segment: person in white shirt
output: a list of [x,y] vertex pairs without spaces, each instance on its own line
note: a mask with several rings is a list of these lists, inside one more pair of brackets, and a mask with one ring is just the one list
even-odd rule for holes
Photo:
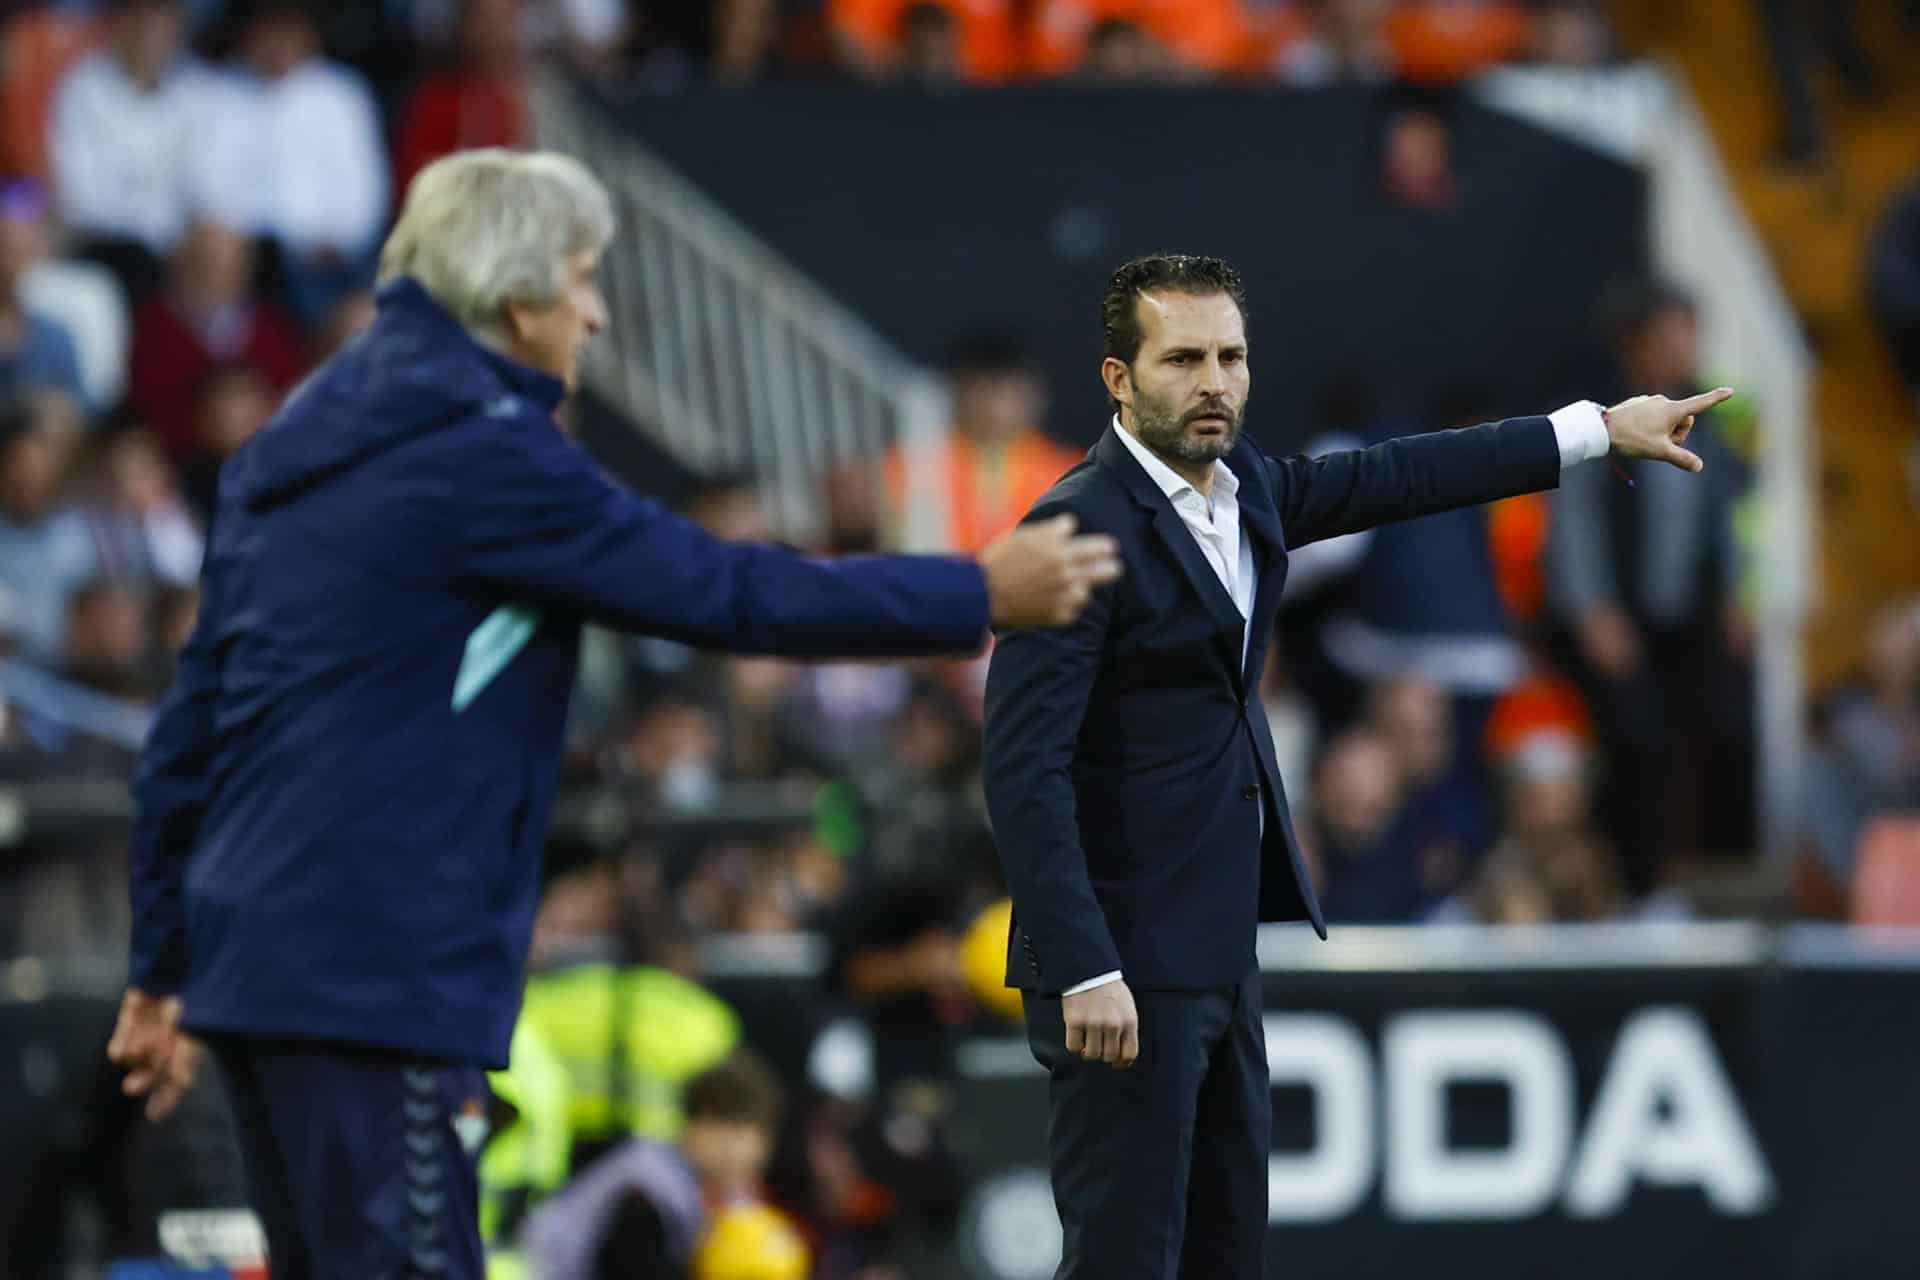
[[213,79],[212,95],[225,105],[215,113],[207,148],[207,214],[226,224],[269,239],[278,247],[287,300],[304,323],[313,323],[346,293],[371,284],[374,256],[391,204],[389,165],[377,103],[369,85],[353,70],[324,58],[313,6],[308,0],[247,0],[236,9],[236,61]]
[[111,272],[95,263],[51,257],[50,194],[30,177],[0,184],[0,258],[18,265],[18,300],[29,311],[47,317],[61,326],[72,339],[77,361],[77,400],[95,410],[116,404],[125,390],[131,323],[124,292]]
[[179,0],[106,0],[103,48],[74,65],[56,91],[49,130],[49,150],[59,217],[82,242],[84,256],[95,257],[114,270],[134,298],[142,297],[158,282],[158,261],[178,240],[205,188],[205,131],[215,103],[210,94],[208,72],[184,53],[185,11]]

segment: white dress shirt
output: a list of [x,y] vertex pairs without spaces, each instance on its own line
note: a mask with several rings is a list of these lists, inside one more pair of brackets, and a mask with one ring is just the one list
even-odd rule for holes
[[[1117,415],[1112,425],[1118,437],[1170,501],[1245,619],[1251,618],[1255,574],[1251,549],[1241,534],[1237,495],[1239,480],[1222,460],[1214,461],[1212,498],[1205,497],[1119,423]],[[1562,469],[1605,455],[1611,447],[1600,406],[1592,402],[1577,402],[1549,415],[1559,449]],[[1122,972],[1115,969],[1065,989],[1063,995],[1074,995],[1122,979]],[[1242,667],[1247,656],[1251,628],[1243,625]],[[1264,805],[1260,819],[1264,832]]]
[[63,77],[55,93],[50,117],[49,150],[60,217],[69,227],[83,233],[133,238],[156,253],[166,253],[176,242],[207,189],[202,175],[210,155],[202,143],[216,123],[208,71],[190,58],[179,61],[150,92],[134,82],[111,53],[101,49],[80,61]]

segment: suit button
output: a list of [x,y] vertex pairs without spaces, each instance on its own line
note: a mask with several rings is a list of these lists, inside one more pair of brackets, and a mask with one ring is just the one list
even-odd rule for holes
[[1259,788],[1257,784],[1250,784],[1244,787],[1241,794],[1243,799],[1250,801],[1258,799],[1259,795]]

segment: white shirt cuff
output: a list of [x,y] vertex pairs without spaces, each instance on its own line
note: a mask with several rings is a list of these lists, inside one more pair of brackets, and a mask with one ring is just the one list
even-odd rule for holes
[[1077,984],[1064,990],[1063,996],[1079,994],[1121,980],[1123,975],[1121,971],[1113,970]]
[[1559,448],[1562,471],[1586,461],[1603,457],[1610,453],[1611,443],[1600,405],[1591,401],[1581,401],[1564,407],[1549,415]]

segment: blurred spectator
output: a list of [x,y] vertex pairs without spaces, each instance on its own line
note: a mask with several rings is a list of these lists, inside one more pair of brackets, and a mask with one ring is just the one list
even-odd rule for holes
[[535,48],[557,54],[567,67],[582,75],[604,80],[621,71],[623,54],[635,31],[629,0],[544,0],[528,7],[527,16],[532,29],[531,39]]
[[221,132],[203,142],[217,171],[206,216],[272,241],[287,300],[302,322],[313,323],[345,292],[371,283],[374,256],[390,204],[390,174],[377,104],[366,82],[356,73],[324,58],[311,0],[241,0],[233,16],[236,59],[232,72],[216,78]]
[[1398,204],[1436,211],[1453,206],[1459,198],[1453,160],[1453,134],[1451,122],[1441,111],[1420,106],[1392,112],[1385,121],[1382,148],[1382,186],[1388,196]]
[[923,3],[910,10],[905,18],[898,65],[900,78],[911,84],[934,87],[956,84],[964,80],[963,54],[958,23],[951,12],[937,4]]
[[[626,43],[634,34],[634,15],[629,0],[520,0],[517,19],[527,52],[538,57],[556,56],[581,73],[596,75],[612,69]],[[463,0],[411,0],[401,7],[407,14],[415,42],[429,49],[442,49],[458,41]],[[671,9],[671,0],[650,0],[640,7],[643,22],[653,17],[655,9]]]
[[91,472],[80,509],[91,535],[101,576],[106,580],[142,590],[158,585],[189,586],[198,580],[203,551],[203,536],[184,503],[172,468],[156,437],[137,426],[109,432],[94,445]]
[[636,716],[616,747],[610,766],[623,777],[646,784],[655,802],[669,809],[698,810],[710,805],[718,789],[722,739],[720,728],[711,711],[682,695],[668,692]]
[[204,521],[211,522],[216,506],[218,473],[226,461],[269,421],[280,395],[258,369],[243,363],[218,365],[204,376],[193,398],[191,452],[181,466],[185,491],[191,506]]
[[1113,87],[1164,83],[1174,78],[1176,68],[1170,51],[1151,34],[1133,23],[1119,20],[1109,20],[1100,24],[1088,39],[1084,55],[1077,71],[1086,82]]
[[1457,887],[1492,842],[1493,829],[1476,758],[1463,758],[1458,746],[1451,703],[1441,686],[1417,677],[1402,677],[1376,687],[1371,694],[1368,721],[1395,753],[1407,795],[1391,843],[1407,853],[1412,881],[1409,891],[1415,917]]
[[535,1211],[527,1225],[527,1250],[537,1274],[549,1280],[599,1280],[603,1277],[655,1277],[671,1280],[805,1280],[808,1251],[792,1225],[765,1204],[761,1184],[781,1125],[782,1089],[770,1069],[748,1051],[741,1050],[692,1081],[686,1092],[687,1125],[675,1142],[633,1140],[616,1148]]
[[1429,84],[1454,84],[1501,62],[1512,60],[1526,52],[1532,37],[1531,18],[1524,6],[1505,0],[1407,0],[1389,16],[1386,29],[1400,73],[1413,82]]
[[46,666],[58,666],[65,651],[68,613],[73,594],[96,574],[96,559],[84,520],[73,510],[58,506],[69,447],[27,404],[15,403],[0,410],[0,620],[21,656]]
[[882,501],[879,478],[865,459],[836,466],[825,477],[825,501],[828,515],[823,549],[834,554],[863,554],[880,550],[882,543]]
[[79,446],[83,438],[86,421],[80,404],[64,391],[49,385],[31,389],[24,397],[36,421],[52,435],[63,451],[63,459],[71,461],[73,450]]
[[910,455],[909,446],[896,447],[886,458],[887,487],[896,527],[912,518],[911,505],[926,501],[912,487],[922,473],[942,490],[934,501],[945,505],[945,529],[937,544],[943,550],[977,553],[996,537],[1014,526],[1061,475],[1083,460],[1081,454],[1049,439],[1038,429],[1046,410],[1046,386],[1018,342],[1006,335],[985,334],[959,339],[949,349],[947,362],[953,401],[953,430],[924,460]]
[[1311,21],[1307,31],[1297,36],[1283,29],[1280,38],[1274,40],[1265,60],[1272,74],[1283,82],[1305,88],[1340,83],[1378,83],[1392,80],[1397,73],[1397,55],[1386,33],[1386,22],[1394,0],[1304,0]]
[[[1320,690],[1323,713],[1344,720],[1353,708],[1356,687],[1409,674],[1435,683],[1458,702],[1463,757],[1473,754],[1493,698],[1513,686],[1525,670],[1526,656],[1512,634],[1511,618],[1496,575],[1488,509],[1475,506],[1334,538],[1294,552],[1285,600],[1291,605],[1329,581],[1334,584],[1317,643],[1349,688]],[[1463,427],[1497,418],[1486,390],[1463,384],[1438,393],[1427,417],[1435,428]],[[1309,452],[1368,445],[1400,433],[1389,425],[1370,423],[1362,431],[1325,436],[1310,443]],[[1317,398],[1324,404],[1350,393],[1330,383]],[[1362,416],[1374,412],[1368,396]]]
[[945,1080],[951,1073],[952,1036],[975,1012],[963,971],[960,940],[980,906],[1004,892],[978,788],[979,731],[952,694],[927,682],[916,687],[892,727],[887,769],[870,783],[871,838],[848,893],[833,916],[834,970],[846,991],[862,1007],[875,1038],[875,1074],[883,1092],[904,1079]]
[[966,983],[960,946],[970,904],[958,897],[956,881],[930,874],[922,878],[896,875],[856,885],[843,901],[831,928],[835,954],[833,969],[845,991],[862,1010],[874,1042],[874,1078],[883,1092],[904,1079],[944,1079],[951,1073],[952,1036],[974,1011]]
[[725,707],[727,773],[733,779],[754,780],[771,778],[787,763],[778,718],[783,699],[813,668],[769,658],[733,658],[726,663],[722,679]]
[[937,1257],[951,1256],[953,1227],[960,1191],[958,1167],[939,1135],[940,1096],[933,1090],[909,1091],[886,1105],[870,1106],[824,1097],[808,1108],[791,1140],[784,1143],[768,1179],[782,1202],[798,1211],[816,1256],[813,1280],[907,1280],[939,1271],[910,1263],[910,1239],[917,1234],[947,1243],[933,1245]]
[[522,0],[463,0],[457,31],[454,65],[422,82],[409,101],[397,128],[394,194],[401,201],[413,176],[430,161],[457,150],[491,146],[520,146],[528,140],[529,53]]
[[1565,68],[1591,68],[1605,65],[1616,56],[1617,38],[1604,0],[1547,0],[1540,7],[1534,23],[1532,55],[1540,63]]
[[1330,923],[1403,923],[1413,920],[1422,901],[1409,850],[1396,842],[1407,793],[1407,782],[1394,746],[1371,726],[1348,730],[1332,740],[1318,763],[1313,794],[1310,844],[1322,885],[1321,899]]
[[194,436],[196,401],[208,376],[221,366],[240,363],[256,371],[276,393],[288,390],[304,369],[304,359],[294,326],[276,308],[256,301],[251,292],[255,262],[253,246],[243,235],[218,223],[202,221],[191,229],[170,261],[167,289],[145,302],[136,313],[130,383],[132,404],[156,431],[175,459],[184,459],[200,448]]
[[622,954],[621,937],[573,938],[569,947],[555,945],[553,913],[564,885],[576,884],[587,891],[574,906],[586,913],[572,922],[574,929],[621,932],[625,908],[602,869],[590,868],[557,880],[541,908],[543,949],[560,956],[558,963],[530,974],[520,1021],[536,1033],[565,1073],[572,1165],[578,1170],[630,1137],[672,1141],[683,1128],[685,1093],[689,1081],[727,1057],[740,1043],[740,1021],[733,1009],[698,982],[657,965],[634,963]]
[[1021,70],[1023,55],[1021,32],[1013,0],[827,0],[827,14],[835,50],[842,64],[862,79],[893,79],[918,72],[923,79],[947,62],[946,50],[950,45],[961,76],[972,83],[989,84],[1010,80]]
[[[1744,462],[1721,440],[1713,414],[1697,422],[1686,444],[1706,462],[1703,475],[1631,463],[1631,482],[1609,467],[1571,469],[1556,496],[1549,555],[1549,603],[1563,630],[1568,660],[1592,707],[1611,772],[1606,782],[1607,826],[1625,861],[1630,889],[1645,893],[1673,854],[1750,851],[1753,840],[1753,751],[1750,623],[1736,596],[1741,562],[1734,531],[1734,507],[1748,485]],[[1613,331],[1621,387],[1686,397],[1701,389],[1698,319],[1692,298],[1669,283],[1637,284],[1620,299]]]
[[713,26],[708,64],[712,79],[722,85],[742,85],[773,78],[781,67],[782,15],[780,0],[718,0],[713,9]]
[[[1869,295],[1880,329],[1917,413],[1920,413],[1920,179],[1916,179],[1890,202],[1869,248]],[[1920,494],[1920,470],[1915,470],[1915,492]],[[1916,437],[1916,461],[1920,463],[1920,437]]]
[[100,578],[81,586],[70,599],[62,666],[65,676],[81,685],[123,700],[145,701],[154,693],[149,683],[147,611],[143,597],[136,591],[110,579]]
[[106,0],[104,47],[77,63],[60,84],[53,107],[49,147],[61,220],[82,240],[83,252],[112,268],[137,302],[158,282],[160,260],[183,234],[206,186],[201,168],[211,157],[202,143],[217,124],[211,117],[217,102],[208,73],[184,53],[185,12],[180,0]]
[[1095,37],[1112,24],[1123,24],[1153,38],[1187,74],[1232,75],[1248,69],[1258,53],[1254,35],[1239,0],[1041,0],[1034,13],[1031,65],[1036,74],[1057,76],[1071,74],[1086,67]]
[[62,324],[27,303],[23,286],[27,273],[40,257],[39,224],[44,208],[38,190],[30,184],[13,183],[0,192],[0,397],[15,399],[43,386],[58,389],[82,404],[86,399],[75,341]]
[[56,321],[73,339],[79,374],[76,400],[94,410],[117,404],[124,393],[131,325],[124,291],[111,272],[95,263],[53,257],[50,209],[45,188],[30,179],[0,183],[0,271],[19,274],[19,295],[26,308]]
[[1496,924],[1602,921],[1620,916],[1627,906],[1612,854],[1592,829],[1591,749],[1580,738],[1553,729],[1529,733],[1500,759],[1506,831],[1472,880],[1458,896],[1440,905],[1429,918],[1433,922],[1472,921]]
[[1863,678],[1836,696],[1825,716],[1825,729],[1813,759],[1802,829],[1824,879],[1841,894],[1852,881],[1861,834],[1873,817],[1894,810],[1920,808],[1920,599],[1906,597],[1883,606],[1872,623]]
[[765,505],[761,498],[756,478],[748,471],[707,477],[682,505],[685,514],[714,536],[728,541],[768,541],[773,535]]

